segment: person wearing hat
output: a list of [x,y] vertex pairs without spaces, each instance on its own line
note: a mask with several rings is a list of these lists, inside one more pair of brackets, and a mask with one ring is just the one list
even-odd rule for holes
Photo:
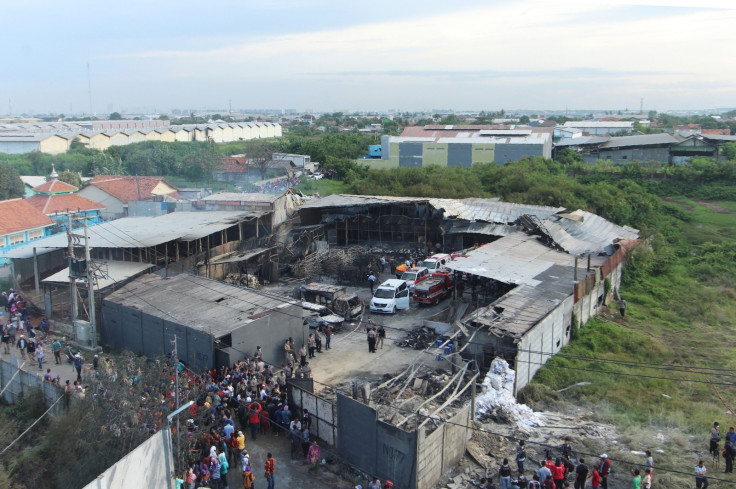
[[26,353],[27,343],[23,334],[21,334],[16,346],[20,351],[22,359],[25,360],[26,358]]
[[611,466],[611,462],[608,458],[607,454],[603,453],[600,457],[600,462],[597,470],[600,476],[601,480],[600,486],[604,489],[608,489],[608,475],[610,474]]
[[254,486],[255,477],[252,472],[249,465],[244,468],[243,477],[243,485],[244,489],[252,489]]

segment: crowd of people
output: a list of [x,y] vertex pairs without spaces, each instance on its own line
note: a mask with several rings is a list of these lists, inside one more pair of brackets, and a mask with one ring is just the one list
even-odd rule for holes
[[[608,481],[611,473],[612,463],[607,454],[602,454],[596,463],[590,467],[582,457],[576,460],[569,438],[566,438],[559,448],[559,455],[554,457],[547,451],[545,458],[539,462],[539,466],[531,469],[527,467],[527,454],[524,440],[519,440],[515,456],[516,470],[512,469],[508,458],[504,458],[498,470],[498,479],[499,485],[494,484],[494,477],[486,477],[476,481],[463,478],[464,482],[482,489],[565,489],[571,487],[571,481],[573,489],[584,489],[589,482],[591,488],[598,489],[608,489]],[[654,466],[654,461],[650,450],[645,451],[644,474],[638,469],[632,469],[632,489],[651,489]]]
[[[182,379],[184,397],[189,392],[197,392],[196,401],[190,409],[186,425],[188,445],[188,468],[179,480],[182,486],[191,489],[204,486],[220,489],[229,487],[228,474],[238,469],[242,473],[244,488],[254,487],[254,462],[246,449],[247,445],[265,436],[284,437],[290,446],[292,459],[302,459],[311,464],[319,464],[322,458],[320,446],[312,435],[312,417],[307,409],[296,411],[289,406],[286,391],[287,378],[294,376],[310,377],[311,373],[308,358],[318,351],[316,338],[319,334],[315,332],[299,350],[299,364],[295,358],[295,345],[292,337],[284,343],[285,367],[276,373],[271,366],[264,361],[261,346],[256,347],[254,354],[230,367],[224,366],[199,375],[184,369]],[[276,469],[276,459],[269,453],[263,467],[268,489],[273,489]]]

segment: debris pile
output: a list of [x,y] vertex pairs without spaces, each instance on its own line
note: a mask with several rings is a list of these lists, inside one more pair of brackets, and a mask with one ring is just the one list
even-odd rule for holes
[[226,276],[223,280],[224,282],[239,286],[252,288],[256,289],[260,289],[262,286],[257,277],[251,274],[237,274],[231,273]]
[[420,365],[413,365],[403,372],[371,390],[370,395],[371,405],[376,411],[378,419],[408,431],[423,427],[432,432],[443,420],[453,417],[460,409],[467,408],[471,395],[471,389],[467,388],[472,377],[471,373],[465,367],[455,374],[449,374],[443,370]]
[[436,339],[436,333],[425,326],[423,326],[412,331],[408,332],[404,338],[396,341],[397,346],[404,348],[410,348],[416,350],[423,350],[429,347]]
[[521,427],[531,428],[540,426],[542,422],[542,416],[536,413],[526,405],[517,403],[513,393],[516,372],[510,368],[508,363],[500,358],[495,358],[482,384],[482,392],[476,400],[475,413],[478,420],[483,420],[490,418],[497,422],[508,423],[513,423]]
[[308,277],[329,276],[336,277],[339,284],[364,284],[372,264],[376,264],[377,258],[366,249],[360,246],[353,246],[348,248],[332,249],[326,252],[318,252],[307,255],[294,266],[294,275],[301,277]]

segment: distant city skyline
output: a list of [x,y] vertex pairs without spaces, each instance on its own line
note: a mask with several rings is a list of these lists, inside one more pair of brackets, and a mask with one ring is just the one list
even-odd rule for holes
[[118,5],[82,0],[72,4],[42,0],[4,5],[1,25],[5,41],[3,74],[0,78],[0,114],[107,114],[112,111],[146,113],[230,107],[235,111],[257,107],[320,112],[389,111],[420,112],[442,107],[459,112],[472,110],[637,111],[643,98],[643,112],[724,108],[736,106],[736,67],[724,56],[736,42],[736,4],[725,0],[621,0],[548,2],[543,0],[464,1],[453,5],[439,0],[359,3],[318,0],[280,0],[273,2],[233,2],[213,0],[205,4],[134,0]]

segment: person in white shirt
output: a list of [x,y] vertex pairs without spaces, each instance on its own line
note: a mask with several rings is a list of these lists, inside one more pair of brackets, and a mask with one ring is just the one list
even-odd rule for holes
[[703,460],[700,460],[697,466],[695,466],[695,473],[696,489],[705,489],[709,486],[708,480],[706,476],[707,470],[704,464]]

